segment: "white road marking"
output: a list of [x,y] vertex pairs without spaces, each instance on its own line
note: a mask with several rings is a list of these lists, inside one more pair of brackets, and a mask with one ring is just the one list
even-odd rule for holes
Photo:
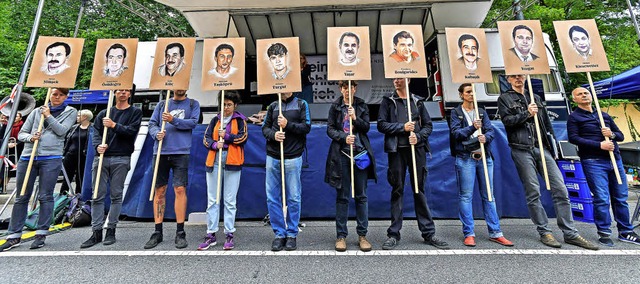
[[388,251],[380,250],[365,252],[354,250],[344,252],[326,251],[282,251],[278,252],[266,251],[243,251],[239,250],[231,251],[216,250],[202,251],[155,251],[151,250],[137,251],[9,251],[0,253],[0,257],[52,257],[75,256],[420,256],[473,255],[570,255],[578,256],[585,255],[612,256],[640,256],[640,250],[600,250],[596,251],[584,250],[564,250],[542,249],[480,249],[478,250],[392,250]]

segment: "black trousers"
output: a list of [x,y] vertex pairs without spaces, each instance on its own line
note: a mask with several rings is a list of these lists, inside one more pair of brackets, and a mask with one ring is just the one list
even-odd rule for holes
[[410,180],[413,195],[415,211],[419,229],[423,238],[427,238],[435,235],[435,226],[429,209],[427,205],[426,197],[424,191],[424,184],[427,174],[426,159],[426,155],[424,147],[415,147],[415,153],[419,190],[417,194],[415,192],[413,177],[413,171],[411,147],[401,147],[394,153],[388,153],[388,162],[389,166],[387,174],[388,181],[392,188],[391,197],[391,225],[387,231],[387,236],[401,240],[400,231],[402,227],[403,217],[403,204],[404,188],[406,176],[406,171],[409,170]]
[[[69,153],[64,156],[63,162],[63,166],[68,176],[70,183],[75,179],[75,194],[80,194],[82,190],[82,185],[83,181],[85,164],[86,160],[86,156],[81,154],[80,156],[76,153],[71,154]],[[66,181],[63,181],[60,191],[61,193],[65,193],[69,192],[69,187]]]

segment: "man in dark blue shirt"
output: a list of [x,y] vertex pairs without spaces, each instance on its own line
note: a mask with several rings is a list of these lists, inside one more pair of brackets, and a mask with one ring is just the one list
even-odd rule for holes
[[[621,241],[640,245],[640,237],[634,232],[630,220],[629,207],[627,202],[628,194],[628,189],[625,172],[622,163],[618,143],[624,140],[624,136],[612,119],[607,113],[601,112],[605,127],[601,127],[599,117],[592,107],[592,97],[588,90],[580,87],[573,90],[572,95],[573,100],[578,106],[571,114],[567,123],[569,141],[578,146],[579,154],[586,179],[594,198],[594,216],[600,244],[607,246],[613,246],[614,244],[610,237],[611,233],[611,218],[608,207],[612,207],[619,234],[617,238]],[[613,151],[616,164],[622,183],[617,183],[609,151]],[[609,141],[605,141],[605,137],[609,137]]]

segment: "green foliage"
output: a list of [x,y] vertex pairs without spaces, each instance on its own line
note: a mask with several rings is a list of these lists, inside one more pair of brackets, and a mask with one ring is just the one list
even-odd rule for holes
[[[162,23],[154,19],[144,19],[130,12],[115,1],[103,0],[88,0],[84,10],[77,37],[85,39],[78,76],[75,89],[88,89],[90,81],[97,38],[137,38],[141,41],[152,41],[159,37],[175,37],[179,35],[169,34],[161,29]],[[0,32],[3,36],[0,40],[0,98],[10,94],[12,88],[18,81],[22,67],[38,4],[38,0],[0,0]],[[73,37],[78,14],[80,10],[81,0],[59,0],[55,1],[46,1],[37,35],[48,36]],[[173,9],[151,0],[136,0],[142,5],[156,12],[166,20],[172,23],[192,37],[195,33],[186,20],[180,13]],[[25,88],[24,90],[34,95],[38,101],[43,101],[47,91],[40,88]]]

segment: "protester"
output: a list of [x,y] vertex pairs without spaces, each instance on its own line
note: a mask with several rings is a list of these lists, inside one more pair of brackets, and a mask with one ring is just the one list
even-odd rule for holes
[[[69,131],[65,137],[63,167],[70,182],[75,179],[75,194],[81,194],[84,175],[85,164],[87,157],[87,147],[93,133],[91,120],[93,119],[92,111],[84,109],[78,112],[76,123]],[[61,184],[60,195],[66,195],[69,191],[69,186],[66,181]]]

